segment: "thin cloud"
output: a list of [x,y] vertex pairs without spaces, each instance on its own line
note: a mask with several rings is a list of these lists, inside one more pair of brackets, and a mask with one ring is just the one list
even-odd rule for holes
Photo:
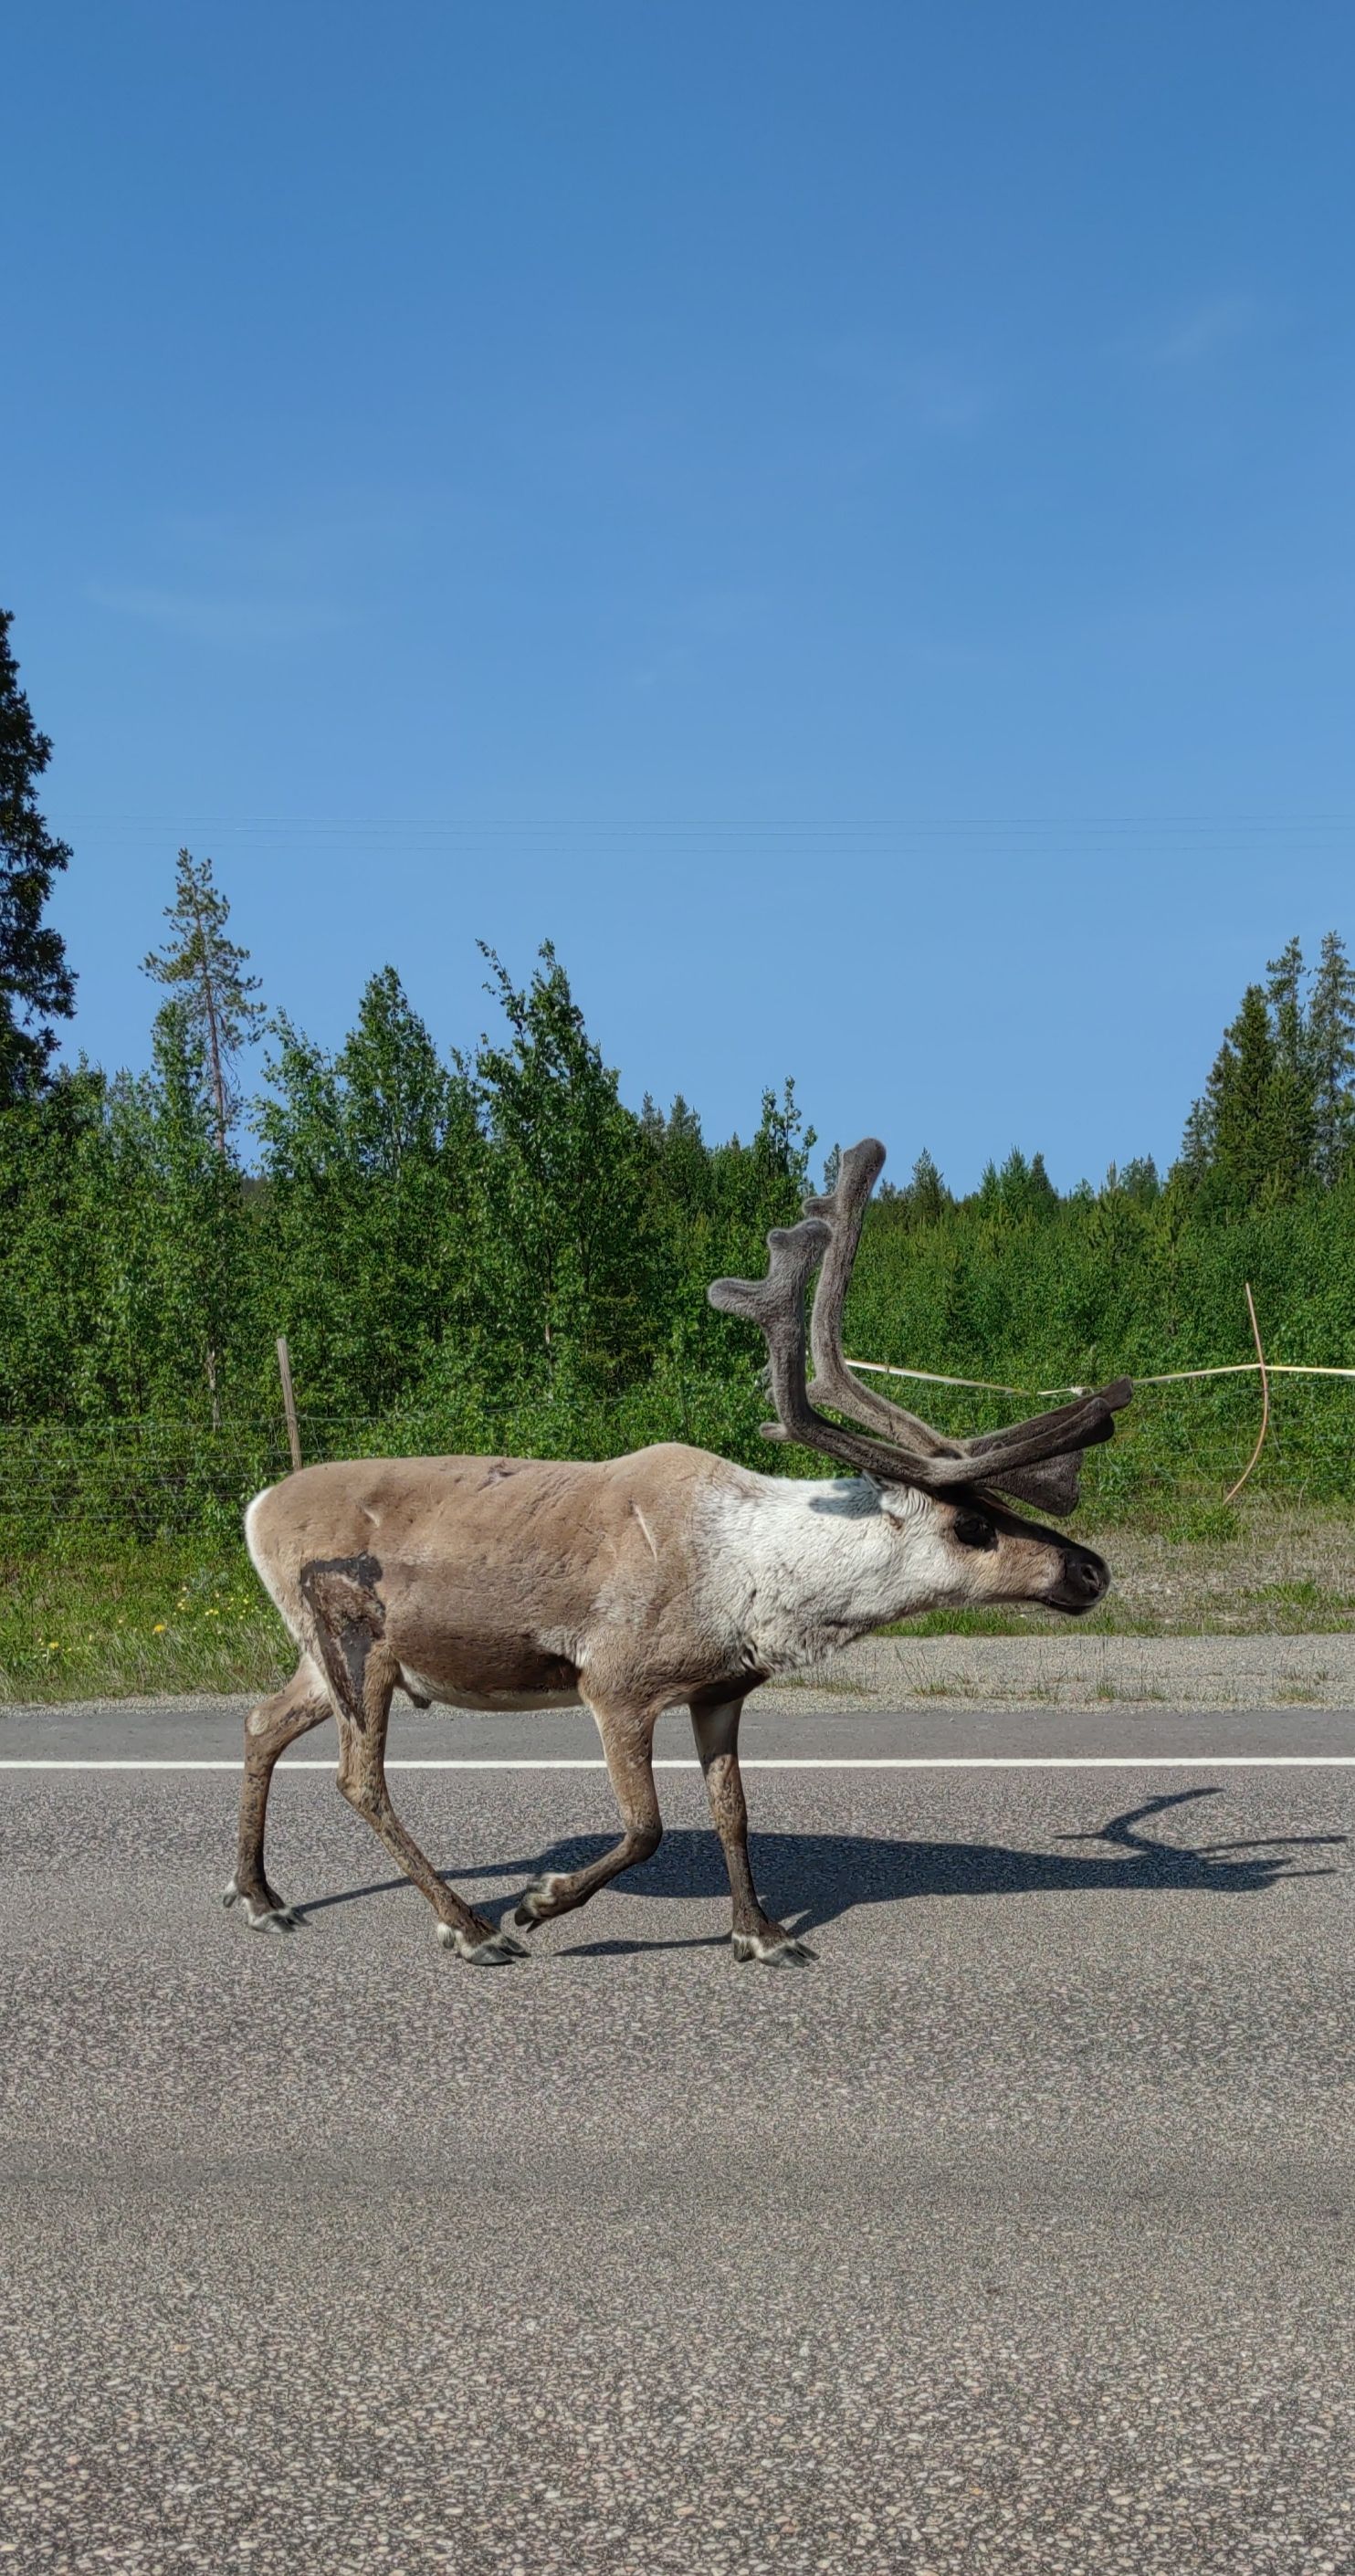
[[1235,293],[1205,301],[1183,315],[1164,334],[1148,342],[1141,352],[1150,366],[1181,369],[1195,367],[1255,333],[1263,317],[1253,297]]
[[243,566],[266,581],[291,581],[300,586],[324,580],[336,567],[347,573],[356,561],[383,563],[404,553],[428,528],[430,509],[361,501],[348,505],[341,496],[333,504],[260,513],[235,510],[169,513],[156,523],[153,540],[177,555],[185,565],[195,561],[201,569],[218,562],[234,565],[237,580]]
[[817,352],[823,370],[849,387],[885,425],[897,431],[912,430],[944,435],[962,435],[971,432],[991,409],[991,397],[968,370],[943,354],[920,355],[902,350],[887,340],[861,336],[835,342]]
[[201,642],[237,649],[294,642],[335,631],[347,621],[343,612],[329,604],[199,596],[148,588],[90,584],[87,594],[95,604],[117,615],[148,623]]

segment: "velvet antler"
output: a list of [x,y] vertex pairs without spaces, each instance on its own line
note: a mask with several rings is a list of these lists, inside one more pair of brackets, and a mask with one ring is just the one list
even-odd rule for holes
[[[853,1378],[841,1349],[841,1320],[867,1203],[886,1155],[880,1142],[868,1138],[842,1155],[834,1193],[805,1200],[806,1215],[797,1226],[768,1234],[769,1268],[763,1281],[718,1280],[707,1291],[712,1306],[758,1324],[768,1343],[770,1381],[779,1421],[762,1427],[770,1438],[797,1440],[883,1481],[908,1481],[939,1495],[989,1485],[1057,1514],[1074,1508],[1081,1451],[1113,1436],[1115,1412],[1130,1400],[1132,1385],[1122,1378],[1100,1392],[995,1433],[955,1442]],[[814,1268],[820,1271],[810,1330],[816,1380],[807,1386],[804,1296]],[[883,1436],[866,1438],[819,1413],[816,1398]]]

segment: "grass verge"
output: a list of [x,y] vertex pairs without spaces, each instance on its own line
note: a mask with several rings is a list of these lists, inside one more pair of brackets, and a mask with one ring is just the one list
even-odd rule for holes
[[[0,1568],[0,1705],[209,1691],[261,1694],[282,1684],[293,1668],[292,1644],[243,1552],[163,1542],[86,1559],[17,1558]],[[1122,1636],[1336,1633],[1355,1629],[1355,1526],[1340,1513],[1280,1505],[1262,1495],[1204,1526],[1187,1518],[1166,1527],[1080,1528],[1113,1565],[1115,1589],[1077,1631]],[[885,1632],[914,1638],[1072,1633],[1054,1613],[1012,1610],[934,1612]]]
[[[1077,1623],[1077,1633],[1129,1636],[1340,1633],[1355,1629],[1355,1524],[1338,1511],[1280,1504],[1263,1494],[1223,1514],[1182,1514],[1164,1525],[1077,1525],[1077,1535],[1104,1553],[1113,1570],[1114,1586],[1103,1606]],[[934,1612],[885,1632],[912,1637],[950,1635],[1017,1636],[1070,1630],[1057,1614],[1014,1608]]]
[[179,1545],[139,1547],[92,1563],[25,1559],[8,1563],[0,1577],[0,1703],[52,1703],[77,1699],[205,1692],[263,1692],[280,1686],[295,1666],[291,1640],[243,1552],[201,1560]]

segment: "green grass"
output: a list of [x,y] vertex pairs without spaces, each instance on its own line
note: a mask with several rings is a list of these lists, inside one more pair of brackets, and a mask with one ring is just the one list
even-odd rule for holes
[[999,1609],[964,1609],[931,1611],[884,1627],[876,1633],[886,1636],[920,1638],[943,1636],[1025,1636],[1037,1631],[1051,1633],[1068,1624],[1055,1613],[1029,1611],[1015,1607]]
[[51,1703],[89,1698],[201,1692],[261,1692],[278,1687],[295,1666],[292,1643],[242,1551],[203,1558],[181,1547],[161,1544],[81,1563],[46,1560],[13,1560],[0,1571],[0,1703]]
[[1280,1605],[1284,1608],[1325,1614],[1331,1611],[1349,1612],[1355,1608],[1355,1599],[1328,1593],[1312,1577],[1295,1580],[1270,1583],[1250,1591],[1244,1596],[1249,1600]]

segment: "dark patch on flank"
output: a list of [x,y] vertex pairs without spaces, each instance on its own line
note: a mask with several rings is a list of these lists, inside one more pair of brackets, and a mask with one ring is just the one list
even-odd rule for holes
[[317,1646],[325,1669],[354,1725],[364,1727],[364,1684],[367,1661],[373,1644],[385,1636],[385,1611],[375,1589],[382,1575],[381,1563],[369,1553],[343,1559],[310,1561],[300,1570],[299,1587],[314,1624]]

